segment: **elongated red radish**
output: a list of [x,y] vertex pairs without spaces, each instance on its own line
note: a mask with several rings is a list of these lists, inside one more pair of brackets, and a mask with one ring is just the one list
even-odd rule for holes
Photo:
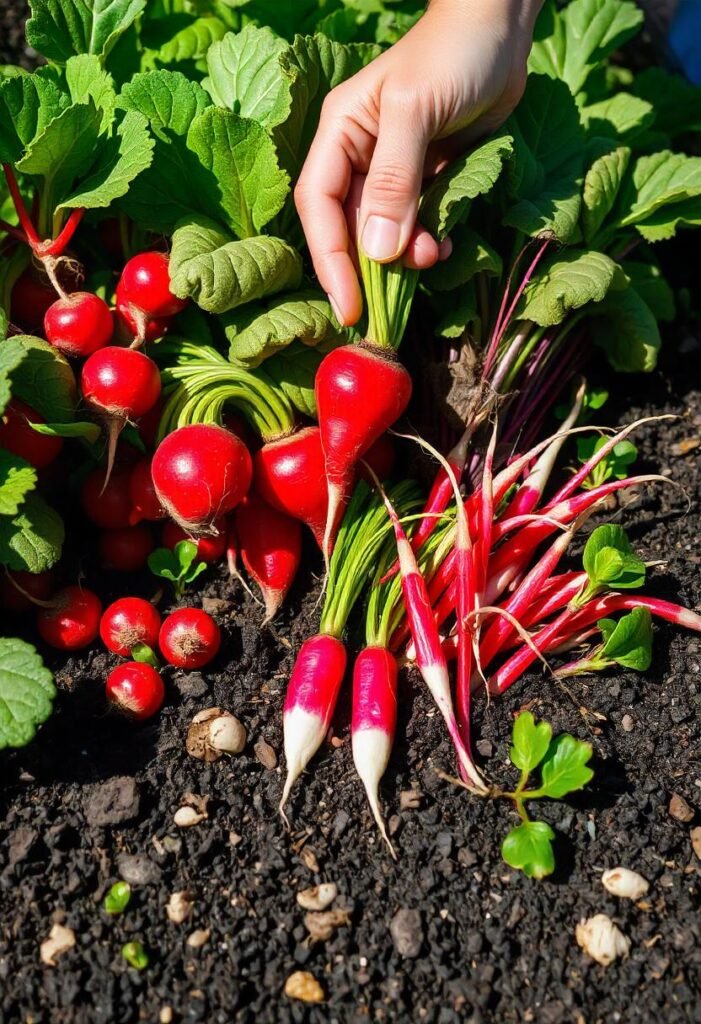
[[145,720],[154,716],[162,707],[165,696],[165,689],[160,674],[149,664],[131,661],[117,666],[109,675],[106,682],[106,694],[110,703],[124,714],[137,720]]
[[161,536],[162,545],[167,548],[172,549],[182,540],[189,540],[197,545],[197,559],[208,564],[214,564],[223,558],[227,547],[228,525],[225,517],[220,517],[212,523],[213,534],[195,535],[190,531],[184,529],[176,523],[169,521],[164,525]]
[[97,526],[103,529],[118,529],[130,526],[131,505],[129,494],[130,469],[117,466],[109,481],[105,484],[103,468],[96,468],[86,477],[81,488],[81,504],[86,517]]
[[194,424],[177,429],[167,436],[158,447],[152,461],[152,476],[157,495],[172,518],[185,529],[197,533],[213,532],[216,519],[225,515],[238,505],[249,490],[252,476],[252,462],[247,448],[234,434],[216,425]]
[[328,491],[328,505],[323,543],[323,548],[327,562],[338,525],[341,511],[352,486],[356,463],[370,447],[405,411],[410,400],[412,387],[410,375],[388,349],[348,345],[333,350],[324,357],[316,373],[315,386],[318,419],[324,456]]
[[137,340],[142,341],[146,340],[146,329],[149,321],[161,321],[178,313],[187,305],[186,300],[179,299],[171,292],[168,257],[162,253],[151,251],[138,254],[130,259],[124,266],[116,291],[116,304],[118,312],[123,319],[132,329]]
[[8,404],[0,419],[0,447],[23,459],[36,469],[40,470],[45,468],[57,459],[63,447],[63,438],[40,434],[31,428],[30,423],[42,424],[46,421],[39,413],[18,398],[13,398]]
[[397,857],[386,831],[378,800],[378,787],[389,762],[396,728],[397,708],[397,663],[393,655],[383,647],[367,647],[358,654],[354,665],[351,734],[353,760],[359,776],[365,788],[370,807],[378,828],[393,857]]
[[205,666],[215,657],[221,647],[221,634],[218,626],[211,616],[202,610],[195,608],[181,608],[168,615],[162,624],[159,634],[159,646],[164,658],[172,665],[180,668],[197,669]]
[[44,328],[47,341],[65,355],[77,358],[86,358],[99,349],[108,345],[112,338],[114,327],[112,314],[106,302],[98,296],[89,292],[75,292],[64,298],[59,298],[48,309],[44,318]]
[[287,773],[279,807],[280,814],[287,823],[284,808],[293,785],[321,745],[328,731],[346,668],[346,651],[341,639],[325,634],[318,634],[304,642],[298,654],[288,685],[283,713],[284,745]]
[[324,456],[319,428],[309,427],[263,446],[254,456],[254,477],[256,490],[268,504],[282,512],[305,523],[312,531],[318,544],[322,548],[328,503]]
[[135,597],[126,597],[117,600],[107,607],[102,615],[99,626],[100,637],[109,651],[122,656],[129,656],[133,648],[138,644],[144,644],[153,649],[157,646],[161,617],[156,607],[149,601]]
[[280,608],[296,576],[301,560],[302,539],[300,522],[276,510],[252,491],[234,512],[234,521],[242,559],[249,576],[258,584],[263,595],[266,613],[264,623],[272,620]]
[[59,650],[76,650],[88,646],[98,636],[102,607],[99,598],[90,590],[77,586],[67,586],[56,594],[50,606],[39,610],[37,617],[37,626],[39,634],[45,642]]
[[135,525],[143,520],[158,521],[166,518],[167,514],[156,493],[151,470],[151,457],[145,457],[135,464],[130,474],[128,486],[128,494],[131,507],[129,518],[129,525]]
[[0,608],[7,612],[14,614],[22,614],[46,603],[53,592],[55,584],[55,574],[51,569],[38,573],[31,573],[27,571],[19,570],[12,571],[6,570],[0,577]]
[[103,568],[127,572],[135,572],[145,567],[148,557],[154,549],[153,535],[147,525],[141,524],[102,531],[98,543],[98,548],[100,564]]

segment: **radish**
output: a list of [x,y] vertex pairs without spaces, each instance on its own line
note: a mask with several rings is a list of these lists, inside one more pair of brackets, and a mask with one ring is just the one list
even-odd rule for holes
[[352,487],[356,463],[370,447],[404,412],[411,396],[411,376],[387,349],[349,345],[332,350],[326,355],[318,368],[315,380],[315,392],[328,489],[328,505],[323,542],[323,548],[327,562],[338,525],[340,513]]
[[55,584],[55,575],[50,569],[39,573],[32,573],[21,570],[14,571],[6,570],[4,574],[0,574],[0,606],[4,611],[15,614],[21,614],[34,609],[37,604],[42,605],[50,598]]
[[129,656],[133,648],[138,644],[144,644],[153,649],[157,646],[161,620],[160,614],[151,602],[137,597],[125,597],[113,602],[105,611],[100,619],[99,630],[102,641],[111,652],[123,656]]
[[356,658],[353,676],[353,697],[351,731],[353,760],[359,776],[364,785],[372,813],[379,830],[391,853],[395,857],[395,851],[387,835],[378,800],[379,783],[388,765],[395,734],[397,711],[397,663],[393,655],[383,647],[366,647]]
[[226,553],[227,539],[227,522],[222,516],[213,523],[213,528],[216,532],[210,535],[193,536],[176,523],[169,521],[164,525],[161,536],[162,546],[172,550],[181,540],[189,540],[197,545],[197,559],[208,564],[216,563],[222,559]]
[[63,439],[37,433],[30,425],[31,423],[44,424],[44,418],[28,405],[15,397],[10,401],[0,419],[0,447],[23,459],[36,469],[43,469],[55,461],[63,448]]
[[131,507],[129,518],[129,525],[135,525],[143,520],[156,521],[167,518],[167,513],[161,504],[155,491],[151,469],[151,457],[146,457],[138,462],[131,471],[128,486],[128,494]]
[[129,341],[133,343],[132,347],[137,347],[142,344],[155,341],[166,334],[170,326],[171,317],[153,318],[146,318],[131,310],[127,307],[117,309],[115,316],[119,341]]
[[99,598],[90,590],[77,586],[68,586],[57,593],[50,607],[42,608],[37,614],[37,628],[42,639],[51,646],[64,651],[81,649],[89,645],[98,636],[102,607]]
[[45,338],[56,348],[67,356],[85,358],[104,346],[108,345],[112,337],[114,327],[111,310],[103,300],[90,292],[75,292],[67,297],[56,300],[48,309],[44,318]]
[[116,667],[109,675],[106,682],[106,693],[109,702],[122,713],[137,720],[145,720],[154,716],[162,707],[165,696],[164,684],[157,670],[147,663],[130,661]]
[[100,563],[103,568],[128,572],[135,572],[145,567],[148,557],[154,549],[153,537],[149,528],[143,524],[102,531],[98,543]]
[[301,559],[301,526],[298,520],[289,517],[270,506],[254,493],[250,493],[234,512],[235,527],[242,559],[247,572],[259,586],[263,595],[266,613],[264,623],[269,622],[278,612],[297,573]]
[[192,608],[183,608],[173,612],[164,620],[159,633],[159,645],[164,658],[171,664],[179,668],[196,669],[207,665],[218,653],[221,643],[221,636],[219,628],[210,615],[200,609]]
[[116,304],[118,312],[127,324],[134,329],[135,336],[138,341],[146,341],[146,326],[149,321],[161,321],[176,314],[185,308],[187,301],[175,297],[170,289],[169,261],[165,254],[152,251],[139,254],[131,258],[124,266],[116,291]]
[[105,485],[104,472],[101,468],[94,469],[86,478],[81,489],[81,504],[86,517],[97,526],[103,529],[120,529],[130,525],[131,507],[129,492],[130,470],[118,467]]
[[252,464],[248,450],[236,436],[223,428],[215,425],[196,424],[179,428],[165,438],[158,447],[152,461],[153,482],[160,501],[174,520],[184,528],[196,533],[214,532],[216,519],[236,507],[249,490],[252,474]]
[[318,544],[322,548],[328,503],[328,496],[325,475],[325,465],[320,432],[317,427],[308,427],[289,436],[266,444],[254,455],[255,488],[266,502],[277,510],[301,521],[310,527]]
[[[56,299],[56,291],[46,275],[32,264],[20,276],[11,291],[10,318],[12,322],[31,332],[39,333],[43,327],[45,315]],[[64,291],[71,292],[82,283],[82,272],[76,263],[63,263],[57,272]]]

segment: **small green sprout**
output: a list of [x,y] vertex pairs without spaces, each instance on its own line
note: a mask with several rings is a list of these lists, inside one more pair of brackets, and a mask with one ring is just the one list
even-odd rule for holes
[[142,943],[138,941],[132,941],[125,944],[122,948],[122,956],[127,963],[135,969],[140,971],[146,969],[149,964],[149,958]]
[[197,544],[189,540],[183,540],[178,542],[172,550],[167,548],[159,548],[152,552],[148,559],[148,566],[152,573],[158,577],[168,580],[173,584],[176,598],[182,597],[187,586],[206,570],[206,563],[197,560]]
[[122,881],[115,882],[106,895],[103,903],[104,909],[108,914],[116,916],[122,914],[129,904],[131,897],[131,888],[128,882]]

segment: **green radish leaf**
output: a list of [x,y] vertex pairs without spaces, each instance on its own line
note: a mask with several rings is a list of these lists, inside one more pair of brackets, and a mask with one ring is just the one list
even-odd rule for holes
[[269,358],[265,364],[265,372],[280,388],[294,407],[303,414],[311,418],[316,418],[316,406],[314,380],[319,365],[325,354],[345,342],[340,338],[329,338],[313,348],[296,341]]
[[615,590],[636,588],[644,584],[646,571],[644,562],[637,557],[623,528],[614,524],[606,524],[596,528],[588,539],[583,552],[583,566],[590,580],[595,586],[602,585]]
[[26,25],[26,35],[28,43],[50,61],[63,65],[72,56],[78,54],[94,54],[101,57],[109,53],[120,37],[131,25],[146,6],[146,0],[54,0],[31,0],[31,17]]
[[437,316],[437,321],[434,329],[436,336],[449,339],[460,338],[471,325],[479,321],[477,308],[477,298],[474,281],[470,280],[465,286],[448,293],[440,293],[432,298],[432,305]]
[[590,136],[610,138],[620,142],[629,142],[640,137],[644,130],[651,125],[655,117],[655,113],[653,105],[637,97],[624,92],[620,92],[601,101],[581,108],[580,113],[584,127]]
[[161,46],[156,56],[157,61],[164,64],[178,63],[184,61],[199,61],[206,56],[210,46],[214,45],[225,36],[227,29],[226,25],[218,18],[209,16],[195,19],[192,23],[174,34],[172,38]]
[[173,245],[170,260],[171,286],[174,294],[182,298],[191,298],[203,309],[212,313],[223,313],[240,305],[285,290],[299,287],[302,277],[302,261],[296,250],[280,239],[267,236],[262,236],[235,241],[212,222],[200,218],[177,228],[173,236]]
[[384,46],[392,46],[410,30],[418,21],[424,13],[422,8],[414,13],[399,11],[385,11],[379,15],[375,37],[376,42]]
[[651,104],[654,110],[654,126],[657,131],[664,133],[673,139],[680,135],[701,131],[701,88],[693,85],[680,75],[671,73],[658,66],[650,66],[634,77],[632,90],[637,96]]
[[98,441],[102,433],[101,427],[96,423],[88,421],[76,421],[69,423],[30,423],[31,428],[36,432],[44,436],[85,439],[88,443],[93,444]]
[[324,294],[311,290],[284,295],[275,299],[265,307],[247,305],[225,315],[223,319],[226,335],[230,342],[229,358],[234,362],[253,368],[278,351],[290,345],[297,340],[308,346],[315,346],[327,340],[342,339],[344,332],[336,320],[329,302]]
[[7,336],[8,323],[8,319],[7,315],[1,305],[0,307],[0,341],[4,341]]
[[507,188],[512,204],[503,218],[506,224],[532,236],[551,231],[561,243],[569,241],[575,233],[580,210],[584,154],[584,136],[575,102],[565,83],[551,80],[543,75],[531,74],[529,78],[524,97],[507,123],[514,140],[513,156],[508,166]]
[[542,783],[541,787],[542,795],[555,799],[559,799],[570,793],[583,788],[593,777],[593,770],[587,766],[593,752],[591,744],[576,739],[565,733],[554,740],[541,768]]
[[632,151],[626,147],[618,147],[600,156],[586,172],[583,193],[582,225],[585,240],[590,247],[596,239],[599,231],[613,209],[630,160]]
[[0,162],[15,165],[35,138],[43,133],[49,123],[70,105],[70,100],[53,82],[36,74],[22,74],[17,77],[0,80]]
[[73,103],[85,104],[91,99],[97,109],[102,111],[101,131],[108,131],[112,123],[117,99],[112,75],[105,71],[99,58],[93,55],[82,54],[69,59],[65,67],[66,82]]
[[135,111],[146,117],[153,131],[160,140],[170,141],[170,131],[179,136],[186,136],[192,121],[210,105],[210,99],[201,85],[188,79],[179,71],[157,70],[135,75],[123,88],[118,100],[119,105],[125,109]]
[[60,204],[59,209],[76,208],[94,209],[108,207],[111,203],[125,195],[134,179],[152,163],[154,141],[149,134],[145,116],[129,110],[125,115],[112,138],[102,142],[97,163],[73,193]]
[[491,191],[500,175],[505,161],[512,155],[514,143],[510,135],[503,132],[476,147],[455,161],[435,179],[424,194],[421,205],[419,217],[421,223],[433,235],[440,240],[446,237],[464,214],[472,200]]
[[701,226],[701,196],[697,195],[691,198],[667,205],[649,216],[642,222],[635,225],[636,229],[646,241],[653,243],[670,239],[675,236],[678,228]]
[[514,722],[512,736],[512,745],[509,752],[511,762],[525,774],[530,774],[545,757],[552,738],[552,729],[549,723],[545,721],[536,723],[534,717],[530,711],[519,713]]
[[650,612],[647,608],[637,607],[617,621],[601,619],[598,625],[604,636],[605,642],[599,657],[635,671],[645,671],[650,667],[652,659],[652,620]]
[[[361,40],[362,34],[360,22],[361,16],[358,10],[350,7],[344,7],[325,16],[315,25],[315,31],[334,41],[341,43],[353,43]],[[379,44],[381,41],[378,37],[376,40]]]
[[19,570],[38,573],[50,568],[60,559],[65,534],[63,522],[57,513],[37,494],[31,492],[24,502],[20,510],[14,517],[0,515],[0,564],[12,570]]
[[30,336],[18,336],[3,344],[4,349],[11,341],[14,351],[18,346],[23,356],[11,372],[12,394],[33,408],[43,417],[56,423],[69,423],[74,419],[77,396],[77,386],[73,372],[67,360],[53,346],[41,339]]
[[502,844],[501,851],[504,861],[512,867],[523,872],[528,877],[540,879],[552,873],[556,867],[552,845],[555,835],[551,827],[544,822],[534,821],[527,821],[509,831]]
[[674,292],[666,280],[660,268],[656,263],[633,260],[624,260],[620,264],[624,272],[629,279],[632,286],[649,308],[657,321],[672,322],[676,314]]
[[[582,484],[583,488],[593,488],[612,478],[621,480],[628,476],[630,467],[635,461],[637,457],[637,448],[629,441],[625,439],[616,444],[613,449],[595,468]],[[589,461],[607,442],[607,438],[594,435],[576,438],[578,460],[583,464]]]
[[619,289],[626,286],[626,278],[620,267],[609,257],[597,251],[571,249],[547,258],[543,261],[525,291],[515,313],[516,318],[532,321],[541,326],[549,326],[561,323],[569,312],[592,302],[601,302],[610,289]]
[[37,474],[35,469],[23,459],[5,450],[0,447],[0,516],[16,515],[27,495],[35,488],[37,481]]
[[136,662],[148,664],[157,670],[160,669],[160,663],[154,651],[146,643],[136,643],[130,652],[131,659]]
[[0,416],[4,413],[13,393],[13,387],[12,380],[13,374],[21,364],[27,354],[27,350],[17,338],[6,338],[0,346]]
[[638,158],[619,195],[618,222],[621,226],[635,226],[641,231],[647,221],[663,208],[701,196],[701,157],[693,157],[667,150]]
[[173,549],[174,556],[181,575],[185,575],[192,566],[197,557],[197,543],[187,540],[182,540],[177,543]]
[[291,103],[290,79],[281,73],[280,55],[288,49],[288,44],[267,27],[261,28],[249,23],[239,33],[229,33],[220,41],[213,44],[207,52],[208,77],[204,85],[216,105],[231,110],[242,117],[255,120],[268,129],[283,123],[288,115]]
[[98,142],[102,117],[101,113],[90,99],[87,103],[70,106],[46,126],[42,133],[35,137],[22,158],[16,165],[17,170],[43,179],[45,188],[52,197],[64,198],[77,180],[88,172],[98,150]]
[[451,291],[465,284],[477,274],[482,273],[499,277],[502,273],[503,262],[497,251],[469,226],[458,223],[451,233],[453,249],[448,259],[422,273],[421,283],[435,292]]
[[45,666],[35,648],[21,640],[2,637],[0,641],[0,750],[10,747],[23,747],[33,739],[37,728],[49,717],[56,692],[52,674]]
[[589,328],[593,341],[605,351],[608,360],[614,369],[624,372],[648,372],[655,368],[661,343],[659,328],[651,310],[632,285],[623,290],[610,292],[602,303],[592,306],[589,312]]

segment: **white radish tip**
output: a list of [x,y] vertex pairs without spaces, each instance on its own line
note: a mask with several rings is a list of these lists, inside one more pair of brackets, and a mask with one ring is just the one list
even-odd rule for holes
[[330,562],[333,545],[337,528],[337,521],[343,504],[344,494],[342,488],[335,484],[328,483],[328,507],[322,547],[325,565],[326,574],[328,577],[330,566]]

